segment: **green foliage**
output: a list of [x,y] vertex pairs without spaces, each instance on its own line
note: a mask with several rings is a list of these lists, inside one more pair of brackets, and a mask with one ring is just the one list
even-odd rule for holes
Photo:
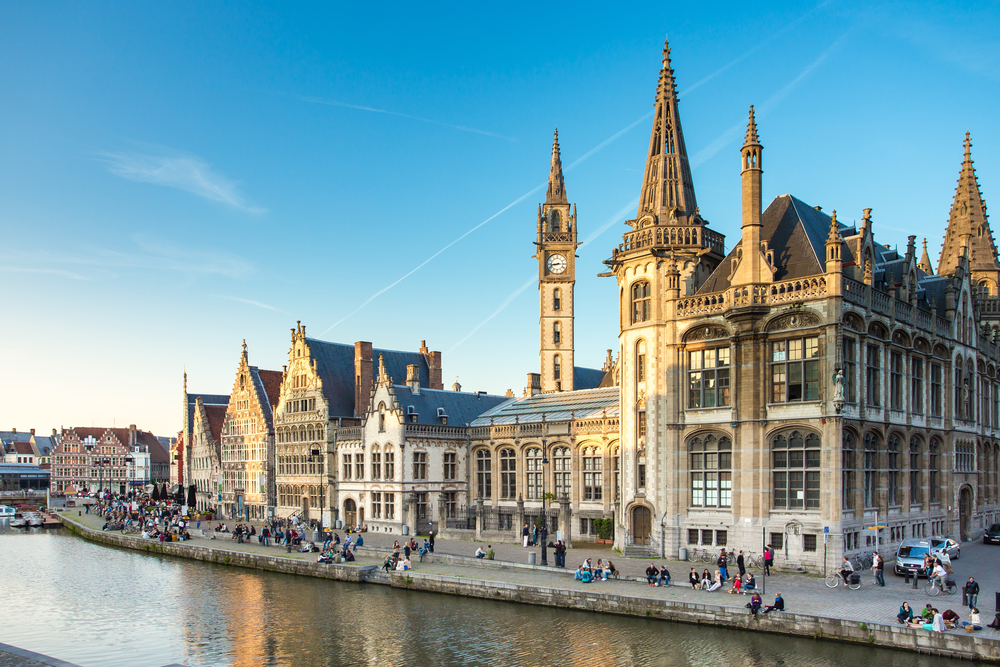
[[600,518],[594,520],[594,528],[598,538],[604,540],[610,539],[613,534],[614,526],[613,518]]

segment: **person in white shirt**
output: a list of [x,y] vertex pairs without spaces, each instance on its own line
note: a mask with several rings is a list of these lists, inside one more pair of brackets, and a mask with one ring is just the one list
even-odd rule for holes
[[476,558],[483,559],[486,554],[485,550],[484,552],[480,546],[476,551],[475,556]]
[[935,566],[931,574],[932,578],[936,579],[938,585],[943,591],[945,587],[945,578],[947,573],[943,565],[938,561]]
[[853,565],[850,561],[847,556],[843,556],[840,574],[843,579],[846,587],[848,583],[848,578],[854,571]]

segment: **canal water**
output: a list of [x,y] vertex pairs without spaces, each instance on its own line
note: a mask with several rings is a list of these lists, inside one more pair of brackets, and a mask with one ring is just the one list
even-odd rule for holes
[[62,532],[9,529],[0,521],[0,641],[89,667],[156,667],[168,664],[309,667],[423,665],[579,665],[748,667],[779,665],[814,667],[861,665],[920,667],[967,664],[901,652],[722,629],[406,591],[371,584],[360,585],[227,567],[100,546]]

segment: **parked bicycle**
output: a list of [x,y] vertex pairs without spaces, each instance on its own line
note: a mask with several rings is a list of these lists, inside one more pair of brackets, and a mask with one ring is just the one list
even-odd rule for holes
[[838,571],[829,575],[825,581],[828,588],[836,588],[842,584],[852,590],[858,590],[861,586],[861,576],[856,572],[849,573],[846,580],[841,575]]

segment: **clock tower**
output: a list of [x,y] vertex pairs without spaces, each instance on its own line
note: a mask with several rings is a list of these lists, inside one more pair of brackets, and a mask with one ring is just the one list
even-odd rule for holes
[[546,200],[539,208],[537,223],[536,257],[539,267],[541,392],[571,391],[574,387],[574,315],[575,251],[578,245],[575,206],[571,207],[567,200],[560,156],[557,129],[554,135]]

